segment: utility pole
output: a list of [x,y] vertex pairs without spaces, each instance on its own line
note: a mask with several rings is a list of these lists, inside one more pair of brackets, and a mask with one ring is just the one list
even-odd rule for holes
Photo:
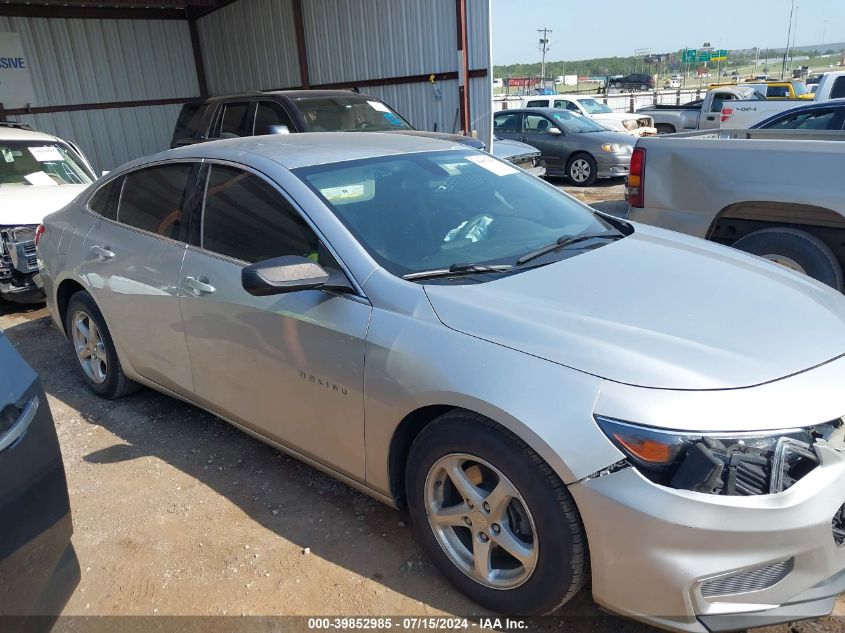
[[546,27],[542,27],[544,28],[536,30],[541,34],[539,41],[538,47],[542,54],[541,63],[541,81],[543,90],[545,90],[545,69],[546,63],[545,61],[546,55],[550,47],[549,42],[548,35],[552,33],[552,30]]
[[795,0],[791,0],[791,6],[789,18],[788,34],[786,46],[783,57],[781,75],[781,79],[784,79],[786,69],[787,57],[789,50],[792,35],[792,31],[793,17],[795,5]]

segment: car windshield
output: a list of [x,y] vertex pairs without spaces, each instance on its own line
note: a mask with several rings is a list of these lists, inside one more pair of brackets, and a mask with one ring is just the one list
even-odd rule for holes
[[589,114],[596,114],[613,113],[613,109],[608,106],[593,99],[580,99],[579,102]]
[[801,95],[808,94],[809,90],[807,86],[804,82],[793,82],[793,90],[796,95]]
[[563,129],[567,133],[572,134],[594,132],[605,132],[608,130],[591,119],[572,113],[566,110],[555,110],[552,116]]
[[307,131],[312,132],[409,130],[413,128],[400,116],[383,103],[371,97],[362,96],[358,97],[336,96],[319,98],[309,97],[295,100],[296,107],[301,111],[306,124]]
[[[519,257],[554,242],[562,237],[606,231],[611,227],[587,208],[551,186],[487,154],[474,151],[445,151],[393,156],[300,168],[294,171],[330,208],[378,263],[396,276],[459,265],[514,264]],[[558,251],[553,257],[564,256]]]
[[75,154],[62,144],[33,141],[28,142],[0,141],[0,186],[11,185],[52,186],[72,184],[90,184],[93,180],[93,176],[79,161]]

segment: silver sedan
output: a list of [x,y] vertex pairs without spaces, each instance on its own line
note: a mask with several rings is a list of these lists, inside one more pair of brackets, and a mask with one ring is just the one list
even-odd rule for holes
[[476,150],[431,139],[373,133],[258,137],[194,145],[143,159],[111,172],[65,209],[46,218],[38,246],[50,312],[73,346],[84,381],[104,398],[117,398],[143,385],[194,403],[263,440],[408,513],[421,545],[446,577],[475,602],[507,614],[544,614],[559,608],[589,580],[595,601],[612,610],[674,630],[716,631],[826,614],[845,585],[845,297],[805,277],[742,253],[689,237],[604,216],[508,163]]

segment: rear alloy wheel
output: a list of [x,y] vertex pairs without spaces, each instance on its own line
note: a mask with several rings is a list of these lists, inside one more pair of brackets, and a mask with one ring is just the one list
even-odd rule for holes
[[455,410],[445,414],[425,427],[415,440],[408,459],[406,485],[409,514],[416,535],[437,567],[459,590],[484,607],[507,614],[540,615],[552,612],[571,598],[584,584],[588,567],[586,539],[578,511],[564,484],[538,455],[515,435],[486,418],[470,412]]
[[141,386],[125,377],[109,331],[98,307],[91,296],[87,292],[81,291],[73,295],[68,302],[65,324],[65,328],[74,350],[83,378],[90,389],[102,397],[110,399],[118,398],[136,390]]
[[589,186],[595,183],[597,168],[595,160],[590,156],[586,154],[579,154],[571,158],[567,166],[566,173],[571,182],[578,186]]
[[809,276],[838,290],[842,291],[843,281],[842,268],[833,252],[822,240],[807,232],[787,227],[773,227],[756,231],[745,236],[733,243],[733,247],[764,258],[795,271]]

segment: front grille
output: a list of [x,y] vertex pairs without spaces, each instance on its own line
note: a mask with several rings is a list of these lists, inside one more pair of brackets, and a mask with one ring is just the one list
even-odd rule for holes
[[758,591],[771,587],[786,577],[794,569],[794,559],[790,558],[767,566],[707,581],[701,585],[701,592],[703,597],[708,598]]
[[843,504],[834,516],[832,522],[833,538],[837,545],[841,547],[841,546],[845,545],[845,504]]

